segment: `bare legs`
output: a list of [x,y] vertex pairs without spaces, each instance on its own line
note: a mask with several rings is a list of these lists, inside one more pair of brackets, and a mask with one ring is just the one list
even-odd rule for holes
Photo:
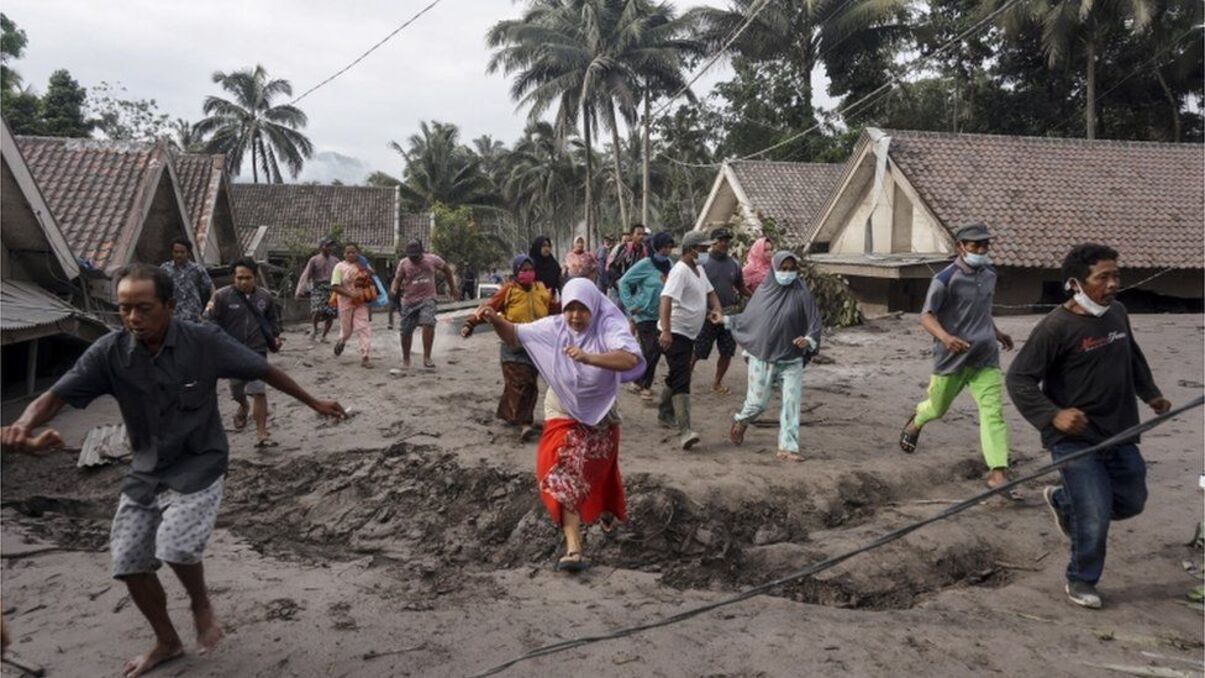
[[404,368],[409,368],[411,365],[411,352],[413,336],[412,333],[407,333],[403,331],[401,334],[402,364]]
[[431,358],[434,338],[434,332],[435,328],[432,326],[422,326],[422,333],[424,366],[429,367],[433,367],[434,365]]
[[[183,655],[184,647],[171,621],[167,608],[167,596],[156,573],[151,572],[127,576],[125,581],[132,600],[150,624],[155,635],[155,645],[147,652],[129,660],[123,669],[123,677],[130,678],[143,675],[159,664]],[[204,653],[215,648],[225,634],[217,620],[207,594],[202,563],[191,564],[169,564],[188,593],[200,652]]]
[[582,552],[581,531],[581,522],[579,514],[566,510],[562,509],[562,529],[565,537],[566,545],[566,558],[573,560],[580,561]]
[[333,324],[333,318],[326,314],[319,312],[311,314],[312,327],[311,340],[315,341],[319,340],[318,327],[320,321],[323,322],[323,330],[321,336],[321,341],[325,342]]
[[723,379],[731,363],[732,357],[720,354],[717,359],[717,363],[713,390],[718,392],[723,389]]
[[[266,394],[252,394],[252,416],[256,425],[257,433],[257,440],[262,441],[269,438],[266,422],[267,422],[267,401]],[[245,408],[245,402],[240,405]]]
[[[425,367],[435,367],[431,358],[435,332],[434,326],[424,326],[422,328],[423,362]],[[403,368],[409,368],[411,365],[411,353],[413,342],[413,333],[401,332],[402,362]]]

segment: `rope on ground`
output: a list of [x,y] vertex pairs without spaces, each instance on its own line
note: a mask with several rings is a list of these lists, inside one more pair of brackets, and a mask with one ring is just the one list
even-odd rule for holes
[[666,626],[692,618],[722,607],[729,606],[771,591],[787,584],[806,578],[833,567],[856,556],[883,546],[931,524],[944,520],[975,506],[991,496],[1005,493],[1018,486],[1047,474],[1081,458],[1129,441],[1179,415],[1205,403],[1205,396],[1199,396],[1190,402],[1123,431],[1100,443],[1068,455],[1060,460],[1046,465],[1026,475],[961,501],[930,517],[894,530],[860,547],[809,566],[778,579],[770,581],[733,596],[688,610],[672,616],[606,634],[576,638],[542,647],[476,674],[471,678],[481,678],[497,674],[519,663],[595,643],[627,637],[644,631]]

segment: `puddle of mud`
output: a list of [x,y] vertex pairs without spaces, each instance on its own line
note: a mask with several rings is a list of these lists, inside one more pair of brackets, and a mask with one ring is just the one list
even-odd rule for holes
[[[384,450],[364,450],[318,460],[309,457],[271,466],[233,459],[219,526],[231,529],[260,552],[278,558],[318,563],[366,558],[395,572],[399,580],[422,582],[428,592],[439,596],[458,590],[467,575],[523,566],[547,567],[560,548],[559,531],[547,520],[530,473],[508,471],[487,465],[463,466],[454,455],[433,447],[398,443]],[[717,502],[701,505],[687,499],[683,493],[643,474],[626,478],[629,522],[610,536],[593,527],[586,534],[590,555],[599,565],[661,573],[663,583],[672,587],[733,590],[761,583],[827,556],[808,536],[812,531],[856,526],[873,517],[877,508],[892,499],[890,487],[870,474],[854,472],[839,481],[836,500],[819,506],[803,492],[782,492],[732,508]],[[783,588],[778,594],[804,602],[843,607],[881,609],[910,607],[932,592],[954,585],[1000,585],[1006,575],[992,568],[993,555],[987,544],[975,543],[949,549],[931,562],[913,561],[886,565],[888,574],[874,578],[840,576],[800,581]],[[33,534],[68,548],[99,550],[105,546],[120,473],[111,468],[101,473],[40,478],[39,493],[11,499],[21,485],[6,490],[5,506],[17,509]]]

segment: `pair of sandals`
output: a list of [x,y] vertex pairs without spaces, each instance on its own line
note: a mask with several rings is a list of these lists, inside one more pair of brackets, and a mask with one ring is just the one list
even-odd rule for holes
[[[233,423],[236,431],[242,431],[248,424],[248,413],[244,411],[240,410],[235,413]],[[255,448],[262,449],[276,447],[280,444],[269,437],[265,436],[266,437],[258,439],[254,446]]]
[[[909,432],[909,427],[914,425],[915,415],[910,417],[901,431],[899,439],[899,445],[902,451],[908,454],[912,454],[916,451],[919,441],[920,432],[919,428],[915,433]],[[1019,501],[1023,500],[1023,496],[1017,489],[1012,489],[1000,495],[1004,498],[1011,501]],[[993,489],[999,485],[994,486],[989,483],[988,488]],[[985,478],[990,474],[990,470],[984,477]]]
[[[739,446],[743,444],[745,433],[749,425],[747,422],[735,421],[730,428],[729,437],[732,444]],[[797,462],[802,462],[806,460],[800,453],[779,449],[775,455],[779,460]]]

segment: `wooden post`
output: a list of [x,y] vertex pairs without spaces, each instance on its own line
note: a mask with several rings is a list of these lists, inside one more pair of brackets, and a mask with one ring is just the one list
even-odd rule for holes
[[35,338],[28,342],[27,357],[27,371],[26,375],[27,387],[27,396],[32,396],[36,389],[36,383],[39,339]]

